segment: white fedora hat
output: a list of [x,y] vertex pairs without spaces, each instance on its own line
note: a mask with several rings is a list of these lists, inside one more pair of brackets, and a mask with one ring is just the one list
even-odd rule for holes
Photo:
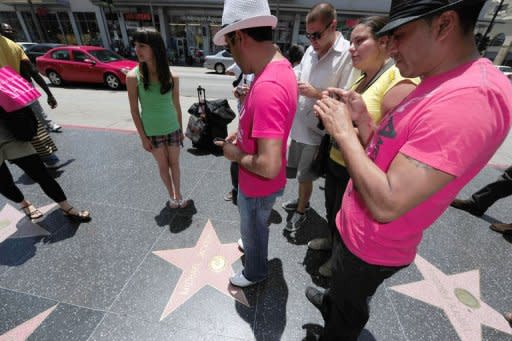
[[268,26],[275,28],[277,24],[277,18],[270,13],[270,9],[267,0],[225,0],[222,19],[222,27],[215,35],[213,40],[215,44],[221,46],[226,44],[225,35],[231,32],[248,28],[257,27],[264,27]]

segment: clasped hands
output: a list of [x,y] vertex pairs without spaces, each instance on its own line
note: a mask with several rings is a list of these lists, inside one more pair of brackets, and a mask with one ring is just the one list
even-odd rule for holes
[[322,92],[322,99],[317,101],[313,108],[316,115],[322,122],[327,132],[335,138],[344,138],[349,134],[355,132],[353,122],[357,125],[359,121],[369,118],[367,109],[362,96],[354,91],[349,91],[336,88],[329,88]]
[[237,137],[236,136],[237,132],[233,132],[227,136],[225,140],[214,140],[214,144],[222,148],[223,149],[223,153],[226,158],[231,161],[238,162],[241,158],[243,154],[239,147],[237,146],[236,141]]

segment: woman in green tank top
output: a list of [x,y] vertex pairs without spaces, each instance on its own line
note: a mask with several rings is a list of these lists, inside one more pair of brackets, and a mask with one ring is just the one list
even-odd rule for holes
[[164,43],[159,32],[153,29],[144,28],[137,31],[133,37],[137,57],[139,61],[139,66],[130,71],[127,76],[127,88],[131,112],[134,123],[141,139],[142,145],[145,150],[152,153],[158,165],[160,176],[169,194],[169,208],[185,208],[190,201],[183,199],[180,188],[180,169],[179,162],[180,148],[183,144],[184,136],[182,132],[182,116],[179,98],[179,80],[177,76],[171,74],[167,60]]

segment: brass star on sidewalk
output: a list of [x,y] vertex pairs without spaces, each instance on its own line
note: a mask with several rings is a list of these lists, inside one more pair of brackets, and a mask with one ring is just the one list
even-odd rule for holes
[[462,341],[473,341],[482,339],[481,324],[491,327],[508,334],[512,334],[512,329],[500,313],[490,307],[480,299],[480,285],[479,270],[474,270],[462,273],[451,275],[447,275],[420,256],[416,255],[415,263],[425,280],[407,284],[391,287],[391,289],[437,307],[442,308]]
[[20,341],[25,340],[33,334],[34,332],[55,309],[58,305],[54,305],[54,306],[27,321],[1,335],[0,336],[0,341]]
[[221,244],[215,231],[209,219],[195,247],[191,248],[178,249],[155,251],[153,253],[168,262],[182,269],[183,272],[161,316],[160,320],[164,319],[206,285],[213,287],[222,293],[233,298],[247,306],[249,305],[243,291],[230,285],[229,278],[234,273],[232,264],[241,257],[242,253],[238,249],[237,243]]
[[[50,233],[26,217],[24,213],[7,203],[0,211],[0,243],[9,238],[18,239],[39,236],[48,236]],[[53,209],[57,204],[51,204],[38,208],[44,214],[45,214]]]

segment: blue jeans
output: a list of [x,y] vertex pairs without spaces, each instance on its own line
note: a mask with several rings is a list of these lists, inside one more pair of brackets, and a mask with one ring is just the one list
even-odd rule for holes
[[244,247],[245,261],[243,273],[246,279],[253,282],[262,280],[266,278],[268,273],[268,266],[267,262],[268,252],[268,240],[269,236],[268,221],[272,209],[277,197],[283,195],[283,190],[280,190],[270,195],[263,197],[252,198],[245,195],[239,187],[238,192],[238,206],[240,214],[240,224],[241,236]]

